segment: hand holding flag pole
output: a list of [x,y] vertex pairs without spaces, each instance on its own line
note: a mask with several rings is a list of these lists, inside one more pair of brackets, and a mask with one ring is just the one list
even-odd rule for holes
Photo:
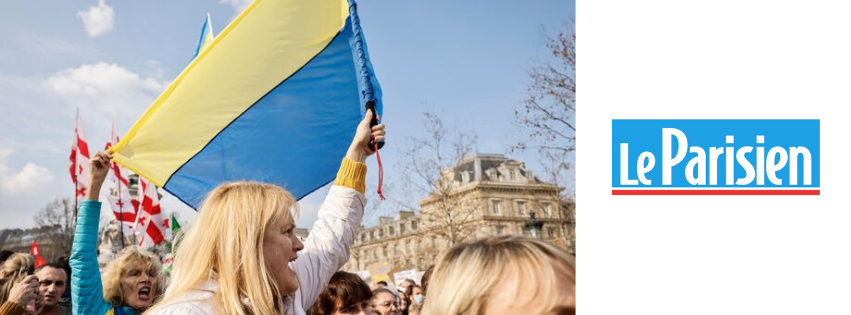
[[372,100],[366,104],[367,112],[367,116],[370,116],[370,129],[374,132],[368,143],[368,148],[376,154],[376,159],[379,169],[379,180],[377,192],[381,200],[386,200],[381,190],[383,183],[383,167],[381,161],[379,150],[384,146],[385,142],[384,134],[385,136],[384,125],[379,125],[377,121],[381,118],[375,112],[374,102]]
[[[375,110],[375,106],[374,101],[371,101],[366,104],[367,111],[372,111],[372,117],[370,123],[370,127],[374,127],[374,126],[378,125],[378,117]],[[377,141],[371,139],[368,146],[376,152],[382,148],[385,143],[384,139],[381,139]],[[380,160],[380,157],[376,157]]]

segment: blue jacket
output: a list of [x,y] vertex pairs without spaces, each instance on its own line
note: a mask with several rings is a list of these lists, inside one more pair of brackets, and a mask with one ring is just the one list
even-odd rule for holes
[[[73,303],[73,314],[86,315],[112,315],[120,312],[114,312],[112,305],[103,298],[103,287],[97,257],[98,228],[100,216],[101,203],[97,201],[84,200],[80,205],[77,217],[77,222],[72,249],[72,253],[69,261],[72,271],[71,287]],[[121,306],[124,315],[138,315],[135,310],[126,306]]]

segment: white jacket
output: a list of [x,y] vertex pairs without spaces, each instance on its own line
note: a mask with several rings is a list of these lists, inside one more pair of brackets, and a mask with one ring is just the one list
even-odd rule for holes
[[[298,259],[290,264],[297,276],[300,288],[286,299],[285,315],[303,315],[311,307],[334,273],[348,261],[351,248],[360,225],[366,201],[362,194],[351,188],[334,185],[331,189],[318,213],[318,217],[308,237],[304,242],[304,249],[298,253]],[[195,315],[218,314],[225,315],[222,310],[216,311],[213,307],[214,303],[211,299],[217,290],[217,282],[210,280],[195,290],[181,297],[176,301],[153,313],[145,313],[145,315]]]

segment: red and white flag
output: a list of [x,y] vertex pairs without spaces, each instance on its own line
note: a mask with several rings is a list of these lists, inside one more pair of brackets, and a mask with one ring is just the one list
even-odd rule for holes
[[144,248],[150,247],[158,244],[170,236],[170,228],[168,228],[168,217],[162,215],[156,186],[152,184],[140,177],[140,184],[143,194],[138,223],[135,230],[141,235],[138,245]]
[[76,118],[75,133],[70,158],[70,172],[72,180],[75,185],[77,204],[78,204],[85,198],[85,194],[88,187],[88,175],[90,155],[79,115],[79,111],[78,109]]
[[[131,198],[129,191],[129,183],[127,174],[127,170],[116,163],[112,162],[110,171],[107,176],[107,179],[114,184],[114,188],[110,192],[107,197],[116,219],[120,224],[125,236],[129,236],[133,234],[133,226],[140,201]],[[113,120],[112,132],[110,139],[107,143],[105,149],[108,149],[120,140],[115,133],[115,124]]]
[[32,245],[30,254],[34,256],[35,258],[35,268],[38,268],[46,264],[46,262],[40,255],[40,250],[36,241],[37,240],[34,240]]

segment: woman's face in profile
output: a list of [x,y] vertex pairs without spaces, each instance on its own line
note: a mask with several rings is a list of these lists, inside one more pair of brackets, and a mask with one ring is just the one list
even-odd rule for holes
[[276,283],[282,294],[288,294],[296,291],[299,286],[295,272],[290,268],[289,263],[295,261],[298,257],[296,253],[304,248],[303,244],[294,233],[295,225],[292,217],[287,210],[278,210],[278,217],[270,224],[265,233],[263,247],[266,267],[275,279]]

